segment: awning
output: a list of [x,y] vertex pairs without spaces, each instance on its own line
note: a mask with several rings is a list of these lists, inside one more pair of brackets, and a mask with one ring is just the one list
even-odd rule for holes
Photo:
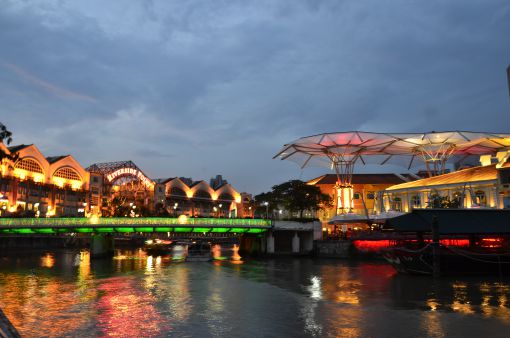
[[383,229],[392,229],[398,232],[431,232],[432,223],[434,216],[437,220],[440,234],[496,234],[510,233],[510,210],[492,209],[415,209],[411,213],[387,220]]

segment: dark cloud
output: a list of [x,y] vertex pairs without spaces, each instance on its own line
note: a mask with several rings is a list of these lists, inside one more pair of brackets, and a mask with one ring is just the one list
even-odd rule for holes
[[308,178],[325,170],[301,170],[293,164],[270,159],[283,144],[299,137],[324,132],[361,129],[371,131],[419,131],[457,129],[509,132],[510,106],[504,70],[510,61],[510,5],[507,0],[481,1],[337,1],[145,1],[116,2],[92,1],[0,1],[0,119],[14,132],[15,142],[36,143],[46,155],[71,153],[85,166],[95,162],[132,159],[152,177],[190,176],[204,180],[220,172],[238,188],[256,193],[289,178]]

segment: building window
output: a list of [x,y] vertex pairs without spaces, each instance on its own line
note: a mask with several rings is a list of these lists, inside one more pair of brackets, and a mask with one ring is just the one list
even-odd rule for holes
[[481,206],[486,206],[487,204],[486,195],[484,191],[483,191],[480,190],[475,192],[475,201],[476,205]]
[[375,198],[375,192],[371,191],[370,190],[367,194],[367,199],[370,200],[374,200]]
[[57,177],[72,180],[81,181],[81,179],[80,177],[75,170],[69,167],[64,167],[59,169],[54,173],[54,175],[52,176]]
[[503,184],[509,184],[510,182],[510,169],[500,169],[499,171],[500,183]]
[[397,211],[401,211],[402,209],[402,202],[400,197],[395,197],[392,203],[392,210]]
[[98,183],[98,177],[97,176],[93,176],[92,179],[93,183]]
[[413,208],[421,208],[421,199],[420,195],[413,195],[411,198],[411,204]]
[[43,173],[42,169],[38,162],[32,159],[26,158],[21,160],[20,160],[15,164],[15,168],[16,168],[36,173]]
[[360,193],[356,192],[353,194],[353,199],[355,200],[359,200],[361,197]]

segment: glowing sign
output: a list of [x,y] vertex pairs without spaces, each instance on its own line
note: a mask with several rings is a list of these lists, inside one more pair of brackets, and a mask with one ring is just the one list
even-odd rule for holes
[[120,176],[125,175],[131,175],[137,177],[144,185],[148,187],[152,187],[153,184],[151,180],[147,177],[140,171],[138,169],[130,168],[121,168],[108,175],[107,176],[108,182],[112,182]]

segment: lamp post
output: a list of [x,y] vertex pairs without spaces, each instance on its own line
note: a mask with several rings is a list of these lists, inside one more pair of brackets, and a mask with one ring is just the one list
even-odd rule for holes
[[266,219],[268,219],[268,207],[269,203],[267,201],[262,204],[265,205],[266,209]]

